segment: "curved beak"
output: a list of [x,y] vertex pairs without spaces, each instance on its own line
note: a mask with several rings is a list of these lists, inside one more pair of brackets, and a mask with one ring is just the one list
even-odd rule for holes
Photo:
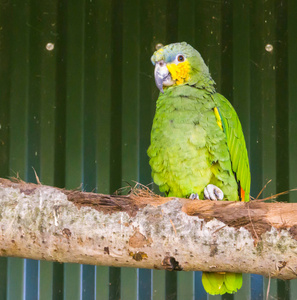
[[155,63],[155,68],[154,72],[155,82],[158,89],[163,93],[164,93],[163,86],[170,86],[174,84],[174,82],[171,77],[171,75],[167,67],[165,62],[162,60]]

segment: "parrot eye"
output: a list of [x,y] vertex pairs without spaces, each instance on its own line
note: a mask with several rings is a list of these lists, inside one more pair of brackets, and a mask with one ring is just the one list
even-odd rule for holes
[[185,59],[186,58],[182,55],[180,53],[177,57],[178,62],[183,62]]

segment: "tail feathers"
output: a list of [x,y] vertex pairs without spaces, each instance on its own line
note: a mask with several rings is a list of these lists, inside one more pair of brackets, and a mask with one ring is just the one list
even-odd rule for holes
[[202,281],[204,288],[206,292],[212,295],[222,295],[226,293],[230,293],[231,294],[237,292],[237,290],[241,288],[242,284],[242,274],[238,273],[221,273],[203,272],[202,277]]

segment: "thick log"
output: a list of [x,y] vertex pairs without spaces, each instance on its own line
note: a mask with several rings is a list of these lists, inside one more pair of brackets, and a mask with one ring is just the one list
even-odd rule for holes
[[284,279],[297,278],[297,204],[281,203],[265,203],[256,200],[248,203],[222,201],[218,202],[159,197],[148,193],[143,197],[143,193],[132,193],[128,196],[99,194],[65,190],[42,185],[0,179],[0,255],[53,261],[124,267],[130,267],[178,270],[226,271],[261,274],[267,276]]

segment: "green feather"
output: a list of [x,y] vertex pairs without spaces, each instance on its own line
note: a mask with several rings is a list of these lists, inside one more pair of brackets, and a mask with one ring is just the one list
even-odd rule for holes
[[202,282],[205,289],[207,293],[214,295],[222,295],[226,293],[232,293],[236,292],[241,288],[242,284],[242,274],[236,273],[229,273],[229,272],[222,274],[221,273],[203,272],[202,277]]
[[245,141],[240,122],[236,113],[234,109],[228,100],[224,97],[218,93],[214,93],[212,97],[217,106],[222,117],[222,121],[224,125],[230,156],[232,166],[232,170],[235,174],[238,181],[245,192],[245,197],[244,201],[249,201],[250,185],[250,171],[247,151]]
[[224,281],[226,288],[227,292],[232,293],[236,291],[241,288],[242,284],[242,274],[238,273],[227,273],[226,272]]

